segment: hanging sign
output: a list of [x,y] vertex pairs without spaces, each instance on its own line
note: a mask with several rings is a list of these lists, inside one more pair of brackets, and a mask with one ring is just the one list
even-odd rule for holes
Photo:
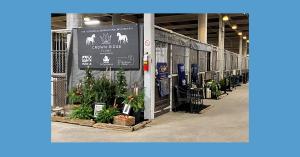
[[125,25],[120,25],[104,26],[93,28],[80,28],[76,29],[78,42],[78,60],[79,68],[82,69],[88,67],[95,69],[105,69],[111,67],[111,69],[119,69],[120,67],[126,70],[137,70],[140,68],[139,47],[139,43],[138,24],[127,24]]
[[157,65],[157,78],[159,79],[168,78],[168,74],[169,76],[167,69],[168,71],[167,67],[168,69],[167,63],[162,62],[158,62]]

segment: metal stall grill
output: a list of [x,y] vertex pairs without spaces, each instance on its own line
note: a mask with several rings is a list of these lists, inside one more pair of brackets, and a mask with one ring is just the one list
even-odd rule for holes
[[63,107],[66,103],[67,83],[66,76],[67,68],[67,59],[68,51],[67,40],[67,36],[70,31],[64,30],[52,30],[51,33],[51,43],[52,41],[51,48],[51,106],[54,107],[58,106]]

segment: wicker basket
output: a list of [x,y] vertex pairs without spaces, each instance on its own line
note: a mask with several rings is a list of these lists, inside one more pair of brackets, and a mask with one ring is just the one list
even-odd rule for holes
[[135,117],[122,115],[117,115],[119,116],[114,116],[114,118],[113,123],[117,125],[129,126],[133,126],[135,123]]

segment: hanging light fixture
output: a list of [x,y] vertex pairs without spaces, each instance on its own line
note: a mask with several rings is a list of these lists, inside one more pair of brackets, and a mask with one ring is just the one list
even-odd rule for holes
[[87,25],[96,25],[100,24],[100,21],[98,20],[89,20],[91,21],[86,21],[84,22],[86,26]]
[[243,39],[246,40],[248,38],[245,36],[243,36]]
[[230,18],[226,15],[224,16],[223,16],[222,20],[224,21],[228,21],[229,19]]
[[89,21],[90,21],[90,18],[88,17],[84,17],[84,22]]
[[238,32],[238,35],[241,36],[242,36],[242,32]]
[[247,43],[249,43],[249,40],[247,40]]
[[237,25],[232,25],[232,29],[235,30],[237,29]]

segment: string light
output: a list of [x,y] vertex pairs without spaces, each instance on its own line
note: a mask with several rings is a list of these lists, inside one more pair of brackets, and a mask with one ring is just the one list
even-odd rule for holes
[[234,30],[238,29],[237,28],[237,25],[233,25],[232,28]]
[[230,18],[226,15],[224,16],[223,16],[222,20],[224,21],[228,21],[229,19]]

